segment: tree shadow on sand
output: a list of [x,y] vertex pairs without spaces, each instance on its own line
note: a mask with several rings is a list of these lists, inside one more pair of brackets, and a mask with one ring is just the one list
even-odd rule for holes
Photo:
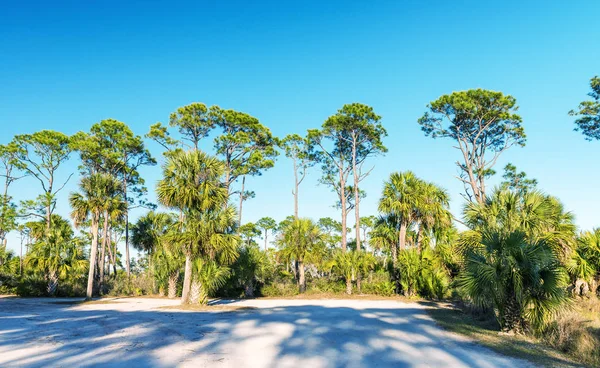
[[406,305],[401,308],[352,308],[340,306],[330,307],[315,304],[276,307],[230,312],[196,312],[167,310],[121,311],[82,308],[58,304],[19,304],[18,300],[0,302],[0,366],[93,366],[162,367],[179,366],[294,367],[302,365],[309,367],[379,367],[442,366],[503,367],[514,366],[515,361],[492,353],[486,349],[448,334],[439,329],[422,308],[415,305]]

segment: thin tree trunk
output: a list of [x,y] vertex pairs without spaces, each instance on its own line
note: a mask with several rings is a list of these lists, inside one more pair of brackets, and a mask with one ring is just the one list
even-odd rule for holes
[[105,266],[106,249],[108,241],[108,211],[105,211],[104,216],[103,237],[103,241],[101,255],[99,272],[99,279],[100,287],[102,290],[104,280]]
[[295,188],[293,192],[294,198],[294,218],[297,220],[299,218],[298,201],[298,191],[299,187],[297,162],[296,158],[293,159],[294,170]]
[[23,236],[21,236],[20,249],[19,269],[19,275],[22,276],[23,262]]
[[264,248],[265,252],[267,252],[268,236],[268,229],[265,229],[265,241]]
[[346,294],[351,295],[352,293],[352,282],[351,278],[347,277],[346,278]]
[[346,253],[347,245],[347,218],[346,203],[345,188],[341,186],[341,204],[342,210],[341,227],[342,225],[341,234],[341,239],[342,251]]
[[92,218],[92,239],[90,255],[89,269],[87,286],[86,295],[86,300],[91,300],[93,295],[94,275],[95,268],[96,262],[98,244],[98,228],[99,214],[94,214]]
[[241,225],[242,217],[242,213],[244,197],[245,181],[245,176],[243,176],[242,179],[242,183],[239,200],[239,213],[238,224]]
[[299,291],[300,293],[304,293],[306,289],[305,278],[305,274],[304,263],[301,259],[296,263],[298,264],[299,278],[298,277]]
[[124,212],[125,218],[125,242],[126,264],[126,269],[127,277],[131,276],[130,275],[130,263],[129,240],[129,226],[128,217],[129,205],[127,195],[127,176],[128,175],[124,174],[123,181],[123,193],[125,204],[125,214]]
[[395,290],[396,294],[400,294],[400,284],[398,274],[398,247],[399,247],[398,243],[394,243],[391,248],[392,266],[392,278],[395,286]]
[[185,269],[183,286],[182,293],[182,298],[181,300],[182,304],[188,304],[189,302],[191,284],[192,264],[191,255],[187,253],[186,258]]
[[356,155],[357,157],[356,148],[356,138],[353,138],[352,157],[352,165],[354,186],[355,208],[354,206],[355,218],[355,226],[356,232],[355,232],[357,252],[361,250],[360,227],[360,219],[359,208],[360,200],[358,183],[359,185],[359,179],[357,170]]

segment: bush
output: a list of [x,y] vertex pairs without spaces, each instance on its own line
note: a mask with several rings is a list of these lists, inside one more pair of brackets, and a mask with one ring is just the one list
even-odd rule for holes
[[112,278],[105,280],[104,289],[106,295],[115,296],[135,296],[152,295],[154,292],[153,288],[154,284],[153,279],[147,274],[132,275],[128,278],[124,272],[119,272],[116,278]]
[[572,356],[572,357],[580,362],[594,366],[600,366],[600,332],[599,330],[587,325],[587,320],[580,314],[576,312],[568,312],[552,323],[544,333],[542,339],[549,345]]
[[377,282],[364,282],[361,286],[362,292],[366,294],[370,294],[382,296],[393,296],[395,293],[395,285],[390,281],[379,281]]
[[21,279],[16,288],[16,292],[18,296],[27,297],[37,297],[48,296],[47,289],[48,283],[43,279],[38,277],[32,276],[28,276]]
[[18,282],[18,281],[16,277],[12,275],[0,274],[0,295],[5,294],[15,294],[17,290]]
[[299,294],[299,290],[297,284],[281,283],[273,283],[275,284],[267,285],[263,286],[261,290],[262,295],[266,297],[287,297],[294,296]]
[[307,286],[306,292],[311,294],[328,293],[345,293],[345,283],[340,280],[334,280],[326,278],[319,278],[311,281]]

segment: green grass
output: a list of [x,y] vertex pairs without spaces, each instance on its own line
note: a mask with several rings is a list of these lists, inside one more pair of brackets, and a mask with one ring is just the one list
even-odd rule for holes
[[487,317],[476,317],[463,311],[456,307],[446,303],[426,303],[430,308],[427,313],[444,329],[470,338],[482,345],[504,355],[529,361],[538,366],[551,367],[585,367],[572,360],[564,354],[545,345],[541,342],[526,336],[516,336],[499,333],[498,325],[495,319]]

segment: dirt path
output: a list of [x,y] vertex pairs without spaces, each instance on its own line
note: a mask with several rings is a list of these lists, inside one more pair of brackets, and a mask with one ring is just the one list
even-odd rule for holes
[[177,305],[178,301],[134,298],[117,300],[111,303],[77,305],[69,304],[68,300],[0,298],[0,367],[50,367],[98,366],[125,367],[304,367],[308,368],[329,367],[525,367],[528,363],[502,356],[439,328],[427,315],[422,305],[392,301],[332,300],[254,300],[225,302],[231,305],[252,307],[256,309],[227,312],[194,312],[165,309],[160,307]]

